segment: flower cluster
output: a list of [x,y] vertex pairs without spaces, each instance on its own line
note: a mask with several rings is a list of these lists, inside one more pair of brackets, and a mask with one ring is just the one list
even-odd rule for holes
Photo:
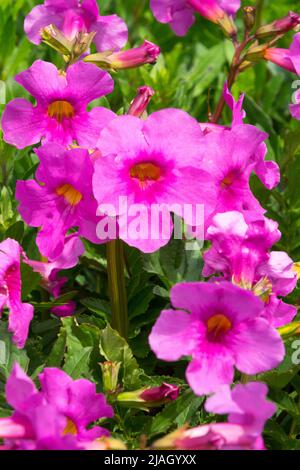
[[10,418],[0,418],[0,438],[4,440],[4,448],[14,450],[79,450],[91,447],[94,441],[104,436],[109,436],[109,431],[99,426],[87,427],[97,420],[113,417],[113,409],[107,403],[103,394],[97,394],[95,384],[85,379],[72,380],[65,372],[56,368],[46,368],[39,376],[41,390],[36,389],[35,384],[16,363],[6,384],[6,400],[15,411]]

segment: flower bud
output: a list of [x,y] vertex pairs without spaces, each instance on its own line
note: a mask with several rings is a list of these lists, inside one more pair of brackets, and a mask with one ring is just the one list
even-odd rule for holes
[[282,338],[285,340],[291,337],[300,335],[300,321],[296,321],[282,327],[278,328],[278,331]]
[[93,63],[104,69],[109,70],[119,70],[133,68],[141,66],[145,64],[154,64],[156,61],[160,53],[160,48],[154,44],[149,41],[145,40],[141,46],[123,51],[112,53],[110,52],[98,53],[90,55],[84,58],[84,61]]
[[232,17],[228,16],[226,12],[222,9],[216,0],[187,0],[187,3],[196,11],[202,16],[215,23],[220,25],[224,32],[229,36],[234,36],[238,33]]
[[41,29],[41,35],[42,41],[61,54],[67,56],[71,54],[73,42],[67,38],[55,25],[51,24]]
[[243,8],[244,18],[244,22],[246,30],[249,32],[252,30],[255,24],[256,16],[256,8],[251,6],[246,6]]
[[158,407],[173,400],[176,400],[179,394],[179,387],[175,385],[171,384],[164,383],[158,387],[146,388],[130,392],[123,392],[118,395],[116,399],[118,404],[126,407],[135,408],[146,410],[153,407]]
[[107,361],[105,362],[100,364],[102,371],[103,388],[105,393],[111,393],[115,391],[117,389],[118,385],[118,376],[121,364],[120,362]]
[[151,87],[147,86],[143,86],[138,89],[138,93],[137,95],[131,103],[130,107],[127,114],[132,115],[137,117],[141,117],[146,110],[149,103],[151,99],[155,92],[154,91]]
[[287,16],[277,20],[269,24],[261,26],[256,32],[255,36],[260,39],[270,38],[284,34],[293,29],[297,27],[300,23],[300,15],[294,12],[290,12]]

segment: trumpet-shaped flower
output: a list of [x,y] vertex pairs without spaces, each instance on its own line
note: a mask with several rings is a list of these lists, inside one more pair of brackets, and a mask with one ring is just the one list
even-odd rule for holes
[[196,12],[213,22],[217,23],[223,20],[226,15],[234,16],[240,7],[240,0],[233,0],[229,1],[225,0],[150,0],[150,6],[155,17],[160,23],[169,23],[173,31],[179,36],[184,36],[195,21],[195,14]]
[[62,146],[53,143],[42,146],[36,152],[41,162],[36,173],[36,180],[17,181],[16,197],[19,202],[19,211],[24,220],[29,226],[41,228],[37,236],[37,244],[42,254],[48,258],[53,259],[57,258],[62,254],[65,244],[65,237],[69,229],[78,227],[78,235],[83,237],[95,243],[101,242],[96,235],[96,226],[100,219],[96,216],[97,204],[92,193],[93,164],[88,151],[83,149],[65,150]]
[[286,304],[277,296],[286,296],[295,288],[297,281],[297,276],[293,268],[293,261],[285,252],[275,251],[270,252],[272,245],[278,241],[281,235],[276,222],[265,218],[253,220],[247,224],[243,214],[234,211],[215,215],[206,237],[212,241],[212,246],[204,254],[204,264],[203,275],[208,276],[221,272],[226,280],[230,280],[244,288],[251,290],[264,301],[265,307],[262,314],[277,327],[282,326],[291,321],[297,313],[297,309],[291,305]]
[[22,249],[17,241],[9,238],[0,243],[0,316],[5,305],[9,309],[8,328],[13,335],[12,339],[18,348],[23,348],[28,335],[29,326],[33,316],[33,308],[31,304],[21,302],[21,277],[20,268],[22,253]]
[[[120,116],[113,120],[101,133],[97,146],[102,154],[101,158],[96,159],[93,183],[94,193],[100,208],[104,206],[109,216],[117,216],[120,229],[119,236],[129,244],[138,248],[145,252],[153,252],[168,242],[171,236],[173,227],[170,213],[172,212],[183,218],[186,223],[193,226],[197,225],[197,206],[204,206],[204,222],[215,209],[215,197],[212,177],[209,173],[202,170],[203,160],[206,154],[205,150],[201,153],[199,146],[204,137],[197,121],[184,112],[176,109],[166,109],[152,114],[144,121],[132,116]],[[162,209],[163,220],[153,217],[154,207]],[[133,209],[139,212],[137,231],[131,230],[137,218],[137,213],[132,213]],[[120,197],[126,199],[127,204],[120,204]],[[193,210],[187,211],[183,210],[186,204]],[[204,224],[202,218],[199,224]]]
[[94,40],[96,46],[99,51],[113,50],[122,48],[127,43],[128,34],[127,27],[124,21],[118,15],[100,16],[99,12],[99,8],[96,0],[45,0],[43,5],[35,6],[25,19],[24,28],[29,40],[35,44],[41,43],[41,36],[40,31],[48,25],[53,24],[61,30],[68,39],[72,40],[80,32],[86,33],[91,31],[96,33]]
[[279,334],[262,316],[263,302],[252,293],[225,281],[218,284],[201,282],[195,283],[180,283],[174,286],[171,291],[171,303],[176,310],[171,309],[162,311],[151,332],[149,339],[150,346],[158,358],[167,361],[175,361],[184,356],[191,356],[192,359],[186,371],[186,379],[193,390],[197,395],[207,394],[218,390],[221,385],[229,384],[233,381],[234,371],[234,365],[239,371],[251,375],[275,368],[282,360],[284,356],[284,346]]
[[95,384],[85,379],[74,380],[61,370],[54,368],[46,368],[39,376],[41,390],[37,389],[35,385],[18,364],[15,364],[10,376],[7,381],[5,392],[7,401],[14,410],[13,415],[9,418],[0,418],[0,436],[11,449],[30,450],[73,450],[86,448],[87,444],[102,436],[110,435],[108,431],[98,426],[88,428],[93,422],[101,418],[113,416],[113,410],[106,402],[104,395],[96,393]]
[[199,155],[205,155],[202,168],[213,175],[214,181],[213,187],[217,199],[217,203],[215,213],[224,212],[231,210],[239,211],[246,214],[251,218],[253,213],[263,215],[265,211],[259,203],[252,193],[249,184],[250,177],[255,168],[257,163],[254,159],[254,156],[268,135],[251,125],[242,124],[234,127],[229,131],[225,130],[218,132],[208,132],[199,144]]
[[[275,162],[270,160],[266,161],[265,158],[267,154],[267,147],[265,143],[261,143],[255,151],[250,160],[253,164],[253,171],[258,177],[267,189],[272,189],[277,186],[280,180],[280,172],[278,164]],[[209,123],[200,123],[201,128],[205,134],[212,132],[221,132],[225,130],[229,131],[235,127],[243,124],[246,116],[243,106],[244,94],[241,94],[238,100],[236,101],[228,88],[227,82],[225,82],[223,90],[223,96],[226,103],[232,112],[232,123],[230,127]]]
[[180,429],[154,442],[152,447],[158,449],[197,450],[265,450],[264,442],[261,436],[253,436],[248,434],[243,426],[237,424],[225,423],[212,423],[189,429]]
[[[289,49],[278,48],[274,47],[268,48],[263,49],[261,53],[264,59],[273,63],[287,70],[300,76],[300,33],[296,33],[294,37]],[[296,15],[298,24],[300,23],[300,15]]]
[[78,62],[68,68],[66,73],[60,71],[52,64],[37,59],[32,66],[15,77],[16,81],[24,87],[36,100],[36,105],[32,105],[27,99],[17,98],[8,103],[3,113],[2,124],[4,140],[20,149],[37,143],[41,141],[46,142],[52,141],[66,145],[76,142],[82,147],[94,148],[98,138],[100,131],[109,120],[116,116],[107,108],[97,107],[88,112],[87,107],[90,102],[113,91],[113,81],[109,74],[99,69],[96,65]]
[[260,436],[264,428],[266,421],[273,416],[276,411],[276,407],[273,403],[266,399],[268,389],[265,384],[257,382],[250,382],[244,385],[240,384],[236,385],[231,390],[229,385],[225,385],[219,389],[216,393],[207,399],[205,405],[205,409],[209,412],[219,414],[228,414],[228,422],[234,424],[242,425],[247,433],[254,436]]

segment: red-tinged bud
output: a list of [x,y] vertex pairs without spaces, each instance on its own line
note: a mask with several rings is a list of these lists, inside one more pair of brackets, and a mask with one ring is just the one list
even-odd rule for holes
[[153,407],[158,407],[162,405],[171,401],[176,400],[179,394],[179,387],[175,385],[171,384],[164,383],[158,387],[151,387],[138,390],[130,392],[123,392],[118,395],[116,399],[118,404],[126,407],[142,409],[146,410]]
[[137,117],[141,117],[147,109],[147,107],[151,99],[155,92],[154,91],[151,87],[147,86],[143,86],[138,89],[138,93],[137,95],[131,103],[130,107],[127,114],[132,115]]
[[93,63],[104,69],[109,70],[119,70],[133,68],[141,66],[147,64],[154,64],[157,60],[160,53],[160,48],[154,44],[149,41],[145,40],[141,46],[123,51],[112,53],[108,52],[92,54],[84,58],[84,61]]
[[290,57],[290,53],[288,49],[274,48],[267,48],[264,52],[264,59],[273,63],[293,73],[297,73],[292,61],[291,61]]
[[226,12],[222,9],[216,0],[187,0],[187,3],[196,11],[202,16],[215,23],[220,25],[220,26],[227,35],[231,37],[237,35],[237,30],[233,20],[231,16],[228,16]]
[[255,34],[257,38],[262,39],[267,38],[271,38],[283,34],[287,33],[289,31],[298,27],[300,23],[300,15],[294,12],[290,12],[287,16],[277,20],[269,24],[261,26],[256,32]]

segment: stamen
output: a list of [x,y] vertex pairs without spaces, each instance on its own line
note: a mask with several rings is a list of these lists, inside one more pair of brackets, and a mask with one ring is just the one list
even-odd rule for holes
[[207,324],[207,331],[210,336],[214,339],[218,339],[221,335],[225,334],[227,331],[231,329],[232,325],[231,321],[224,315],[222,314],[216,314],[208,319]]
[[56,194],[59,196],[63,196],[64,198],[70,205],[75,206],[82,200],[83,195],[72,186],[73,185],[68,184],[64,184],[56,189]]
[[68,119],[73,118],[75,114],[74,107],[67,101],[63,101],[57,100],[59,101],[55,101],[48,106],[48,116],[52,118],[55,118],[58,122],[62,123],[63,119]]

